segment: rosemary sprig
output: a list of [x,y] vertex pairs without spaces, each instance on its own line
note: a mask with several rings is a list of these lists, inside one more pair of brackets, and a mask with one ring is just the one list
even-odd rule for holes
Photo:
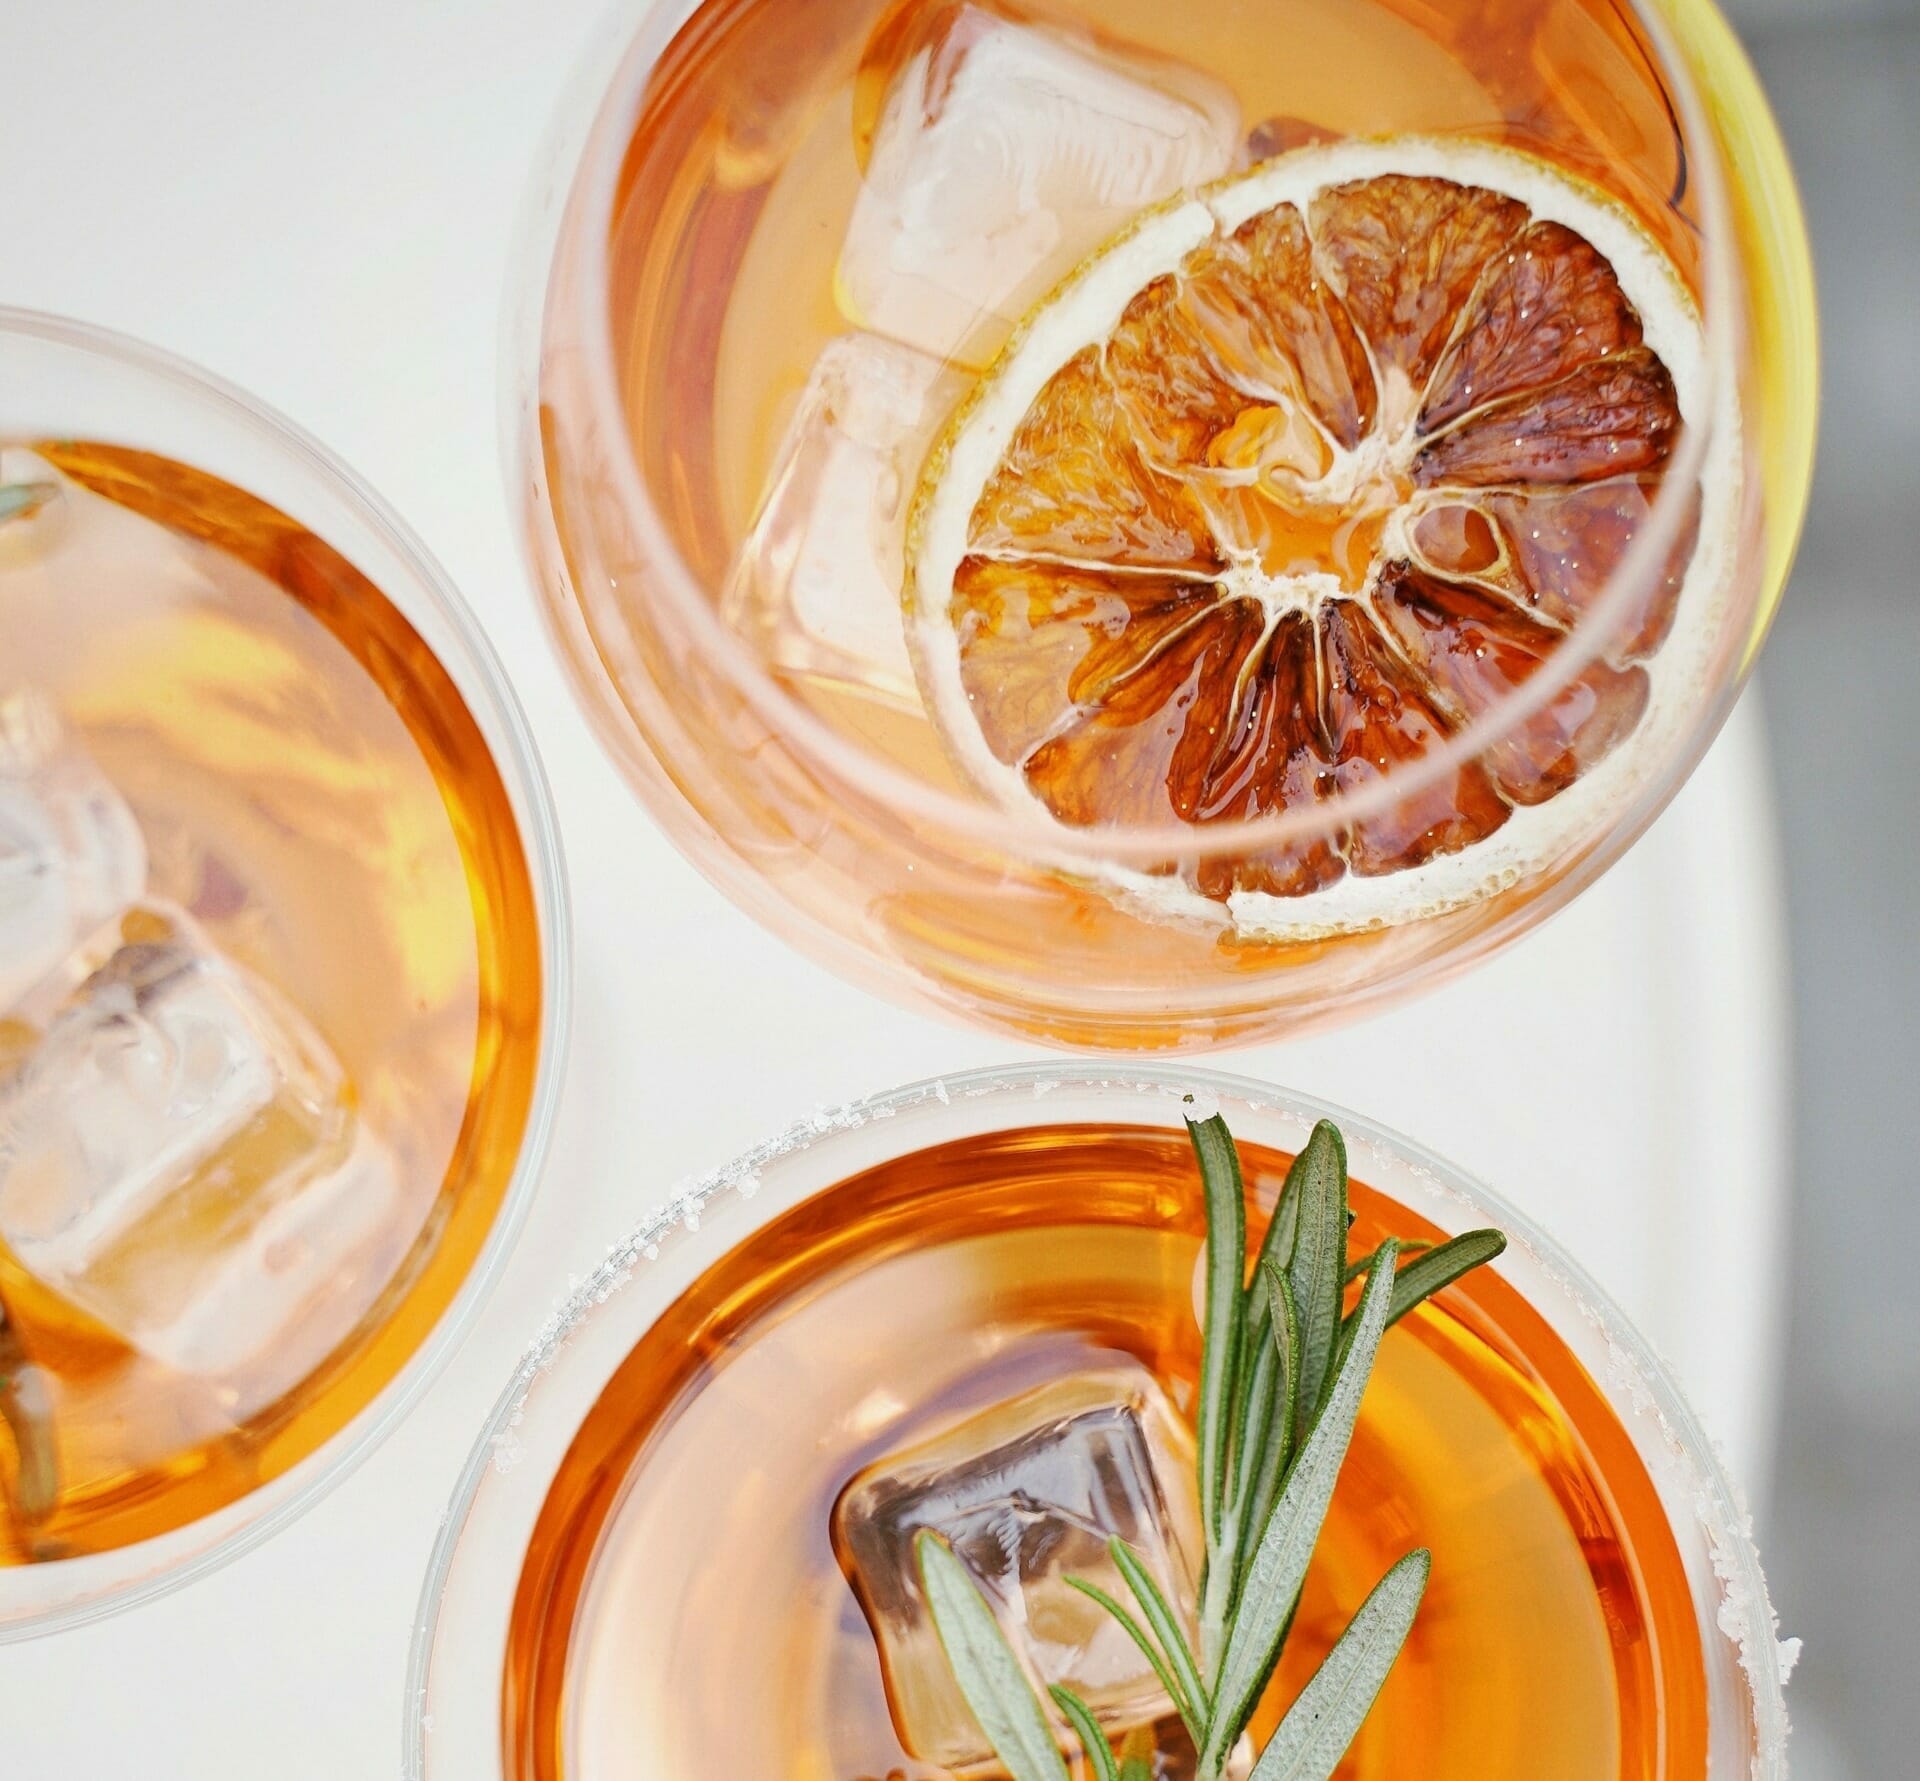
[[1068,1781],[1068,1773],[1043,1708],[1020,1663],[1002,1635],[988,1603],[948,1543],[928,1528],[916,1535],[915,1551],[922,1584],[942,1643],[968,1705],[988,1741],[1014,1781]]
[[[1437,1245],[1389,1240],[1349,1263],[1350,1214],[1345,1143],[1332,1123],[1320,1121],[1291,1168],[1249,1274],[1241,1166],[1227,1126],[1218,1116],[1187,1123],[1200,1170],[1207,1221],[1202,1361],[1196,1421],[1198,1490],[1205,1541],[1198,1654],[1189,1647],[1180,1617],[1132,1550],[1116,1538],[1108,1548],[1137,1612],[1084,1579],[1067,1579],[1115,1618],[1149,1661],[1198,1750],[1197,1781],[1219,1781],[1277,1667],[1384,1332],[1427,1298],[1505,1250],[1500,1231],[1476,1230]],[[1383,1686],[1412,1626],[1430,1572],[1430,1553],[1415,1548],[1392,1566],[1363,1603],[1261,1753],[1251,1781],[1328,1781]],[[936,1533],[922,1531],[915,1552],[935,1626],[968,1706],[1012,1781],[1066,1781],[1067,1771],[1047,1709],[966,1568]],[[1058,1685],[1047,1693],[1083,1748],[1096,1781],[1147,1781],[1152,1747],[1134,1733],[1118,1762],[1085,1701]],[[1346,1288],[1361,1281],[1358,1305],[1345,1311]]]

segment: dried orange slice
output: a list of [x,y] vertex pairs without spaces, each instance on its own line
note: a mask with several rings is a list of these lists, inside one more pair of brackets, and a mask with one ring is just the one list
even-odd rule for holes
[[[1206,825],[1312,807],[1411,768],[1534,676],[1607,587],[1673,466],[1677,439],[1711,399],[1701,327],[1686,287],[1656,245],[1613,203],[1531,156],[1486,146],[1405,139],[1304,148],[1139,217],[1042,302],[980,381],[929,456],[908,519],[907,631],[924,697],[958,765],[991,795],[1077,830],[1144,824]],[[1213,856],[1163,879],[1112,872],[1161,907],[1229,911],[1240,930],[1284,937],[1379,925],[1458,906],[1534,872],[1603,820],[1698,702],[1724,609],[1738,500],[1735,427],[1721,414],[1664,574],[1613,647],[1491,748],[1370,814],[1265,853]]]

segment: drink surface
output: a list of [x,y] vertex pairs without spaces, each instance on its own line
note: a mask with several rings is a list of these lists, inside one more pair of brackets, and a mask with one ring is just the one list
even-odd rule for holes
[[[1145,1445],[1177,1456],[1157,1477],[1181,1480],[1182,1439],[1153,1432],[1159,1416],[1191,1417],[1198,1356],[1193,1289],[1202,1229],[1190,1150],[1178,1137],[1121,1128],[1057,1127],[952,1143],[877,1167],[778,1217],[708,1269],[643,1338],[594,1403],[550,1488],[526,1557],[509,1630],[504,1772],[520,1781],[745,1774],[838,1781],[943,1775],[902,1741],[954,1735],[927,1716],[907,1637],[890,1644],[889,1673],[871,1627],[890,1585],[871,1557],[874,1499],[912,1508],[934,1473],[957,1547],[993,1576],[995,1526],[1012,1554],[1039,1538],[1031,1495],[990,1481],[1013,1472],[1055,1501],[1116,1503],[1130,1517],[1153,1495],[1098,1402],[1147,1403]],[[1388,1334],[1281,1671],[1254,1731],[1265,1734],[1384,1568],[1417,1543],[1433,1550],[1433,1579],[1413,1633],[1342,1777],[1690,1781],[1706,1767],[1702,1660],[1689,1589],[1666,1517],[1628,1438],[1584,1370],[1512,1289],[1483,1271]],[[1043,1583],[1026,1610],[1043,1667],[1098,1628],[1062,1621],[1064,1598]],[[1433,1234],[1356,1182],[1356,1253],[1386,1234]],[[1290,1159],[1242,1145],[1256,1235]],[[1163,1577],[1178,1569],[1179,1514],[1157,1535],[1131,1535]],[[1049,1451],[1039,1466],[1015,1456],[1034,1405],[1046,1405]],[[967,1444],[996,1447],[985,1473],[953,1458]],[[1068,1568],[1084,1573],[1098,1548],[1076,1549]],[[1089,1644],[1074,1661],[1114,1664]]]
[[[1206,120],[1222,110],[1223,154],[1173,162],[1152,190],[1154,198],[1261,156],[1338,137],[1471,132],[1559,164],[1628,209],[1690,281],[1698,277],[1698,213],[1665,90],[1646,34],[1618,8],[1509,0],[1436,24],[1428,10],[1381,0],[1310,0],[1179,9],[1133,0],[1088,10],[1067,3],[971,8],[936,0],[832,0],[794,21],[756,0],[721,0],[702,6],[668,53],[636,132],[610,236],[612,329],[636,454],[682,554],[710,589],[734,585],[797,417],[848,340],[905,335],[949,368],[942,379],[879,366],[864,381],[915,412],[890,528],[897,530],[932,431],[1052,280],[1072,270],[1079,252],[1049,249],[1035,289],[1019,287],[992,313],[939,317],[933,279],[909,280],[897,319],[862,288],[862,199],[890,94],[918,51],[961,56],[974,20],[997,18],[1130,59]],[[961,789],[899,649],[866,668],[812,669],[769,643],[773,671],[849,738],[935,784]],[[1050,223],[1084,253],[1147,202],[1100,208],[1066,182],[1068,190]],[[1063,151],[1046,140],[1001,143],[988,134],[975,151],[982,186],[999,177],[998,159]],[[995,194],[982,192],[979,213],[952,222],[974,258],[995,254]],[[816,540],[776,541],[776,556],[818,550]],[[861,443],[882,425],[869,416],[846,427]],[[808,457],[827,457],[831,434],[807,437]],[[955,202],[945,188],[924,199],[930,211]],[[1096,157],[1113,146],[1096,138],[1080,151]],[[1060,131],[1088,127],[1069,114]]]
[[[0,782],[0,851],[28,893],[6,904],[0,976],[0,1334],[7,1426],[0,1429],[0,1566],[99,1552],[184,1526],[289,1469],[349,1422],[405,1364],[462,1284],[494,1220],[518,1153],[534,1079],[541,990],[533,891],[506,790],[461,693],[400,610],[321,540],[243,491],[163,457],[82,442],[0,442],[0,482],[40,491],[33,509],[0,523],[0,704],[13,722]],[[91,809],[118,880],[66,908],[58,853],[35,857],[36,822]]]

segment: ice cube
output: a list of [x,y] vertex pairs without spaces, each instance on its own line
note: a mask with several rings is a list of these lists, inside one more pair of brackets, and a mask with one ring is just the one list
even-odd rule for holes
[[0,694],[0,1014],[16,1005],[37,982],[56,969],[85,935],[119,914],[143,892],[147,853],[136,818],[111,784],[68,735],[50,699],[31,689]]
[[817,360],[781,447],[755,522],[730,578],[725,609],[730,622],[757,645],[773,665],[791,673],[850,683],[912,710],[919,703],[902,620],[905,510],[933,435],[965,389],[965,380],[926,355],[870,334],[848,334],[829,343]]
[[937,356],[982,368],[1020,319],[1053,284],[1141,209],[1229,171],[1241,147],[1239,107],[1227,89],[1190,69],[1130,56],[975,5],[944,8],[932,37],[904,57],[885,98],[837,268],[837,295],[843,311],[858,324]]
[[326,1043],[285,999],[217,952],[181,910],[143,902],[99,945],[103,958],[57,1006],[23,1005],[45,1027],[25,1057],[0,1079],[0,1236],[25,1270],[139,1350],[182,1372],[227,1378],[250,1409],[292,1386],[357,1321],[390,1277],[394,1246],[412,1240],[419,1218],[407,1219],[393,1162],[356,1119],[349,1085]]
[[1129,1543],[1191,1626],[1199,1538],[1191,1440],[1155,1379],[1138,1365],[1124,1363],[1037,1388],[866,1468],[845,1487],[833,1510],[833,1544],[876,1639],[897,1734],[906,1750],[921,1760],[957,1770],[990,1757],[955,1682],[924,1602],[911,1546],[922,1527],[941,1531],[979,1583],[1012,1644],[1043,1685],[1072,1685],[1112,1735],[1162,1718],[1170,1706],[1151,1669],[1117,1623],[1066,1582],[1077,1575],[1126,1600],[1106,1543],[1115,1534]]

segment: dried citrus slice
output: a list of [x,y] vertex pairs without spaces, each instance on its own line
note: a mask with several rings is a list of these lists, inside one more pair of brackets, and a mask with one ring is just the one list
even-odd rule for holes
[[[1683,425],[1703,421],[1711,394],[1698,312],[1668,259],[1621,209],[1541,161],[1492,146],[1393,139],[1299,150],[1137,218],[1035,309],[959,410],[928,458],[908,519],[907,629],[924,698],[958,764],[988,793],[1067,825],[1211,824],[1312,807],[1411,769],[1539,672],[1603,593],[1670,473]],[[1459,906],[1534,872],[1599,823],[1697,704],[1724,609],[1739,494],[1733,427],[1722,413],[1662,577],[1604,654],[1489,749],[1352,822],[1330,821],[1293,846],[1201,861],[1166,878],[1111,872],[1162,908],[1228,910],[1241,931],[1288,936],[1380,925]]]

